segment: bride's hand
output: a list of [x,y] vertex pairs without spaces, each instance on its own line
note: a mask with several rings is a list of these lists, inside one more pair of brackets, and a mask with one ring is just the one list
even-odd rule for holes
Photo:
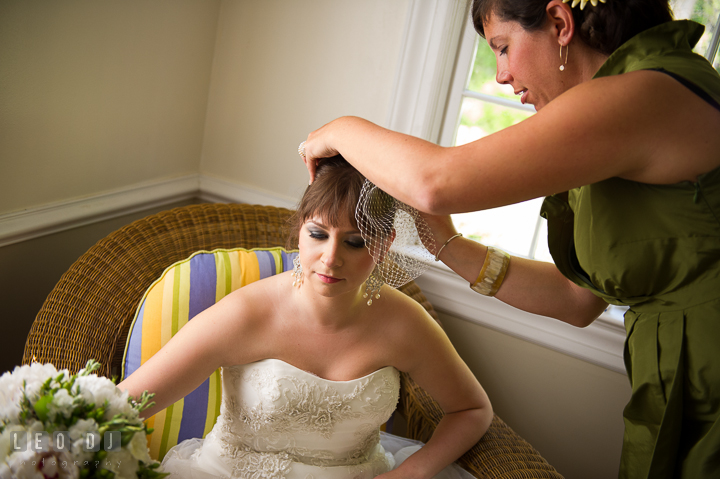
[[329,158],[340,154],[332,145],[332,134],[335,128],[337,128],[340,119],[333,121],[314,131],[309,134],[307,139],[301,149],[304,149],[304,156],[300,153],[307,168],[310,176],[310,184],[315,180],[315,174],[318,164],[325,158]]

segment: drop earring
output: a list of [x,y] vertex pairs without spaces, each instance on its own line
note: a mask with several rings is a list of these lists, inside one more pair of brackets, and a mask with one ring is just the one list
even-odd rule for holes
[[[566,53],[565,60],[564,64],[560,65],[559,69],[562,73],[565,69],[565,65],[567,65],[568,58],[569,52],[569,43],[566,47]],[[560,44],[560,58],[562,62],[562,52],[563,46],[564,45]]]
[[303,274],[302,267],[300,262],[299,255],[293,259],[293,270],[292,274],[293,278],[293,286],[301,286],[303,283]]
[[366,305],[371,306],[374,299],[380,299],[380,291],[385,282],[384,281],[380,272],[378,268],[376,267],[366,281],[366,287],[364,295],[363,293],[363,298],[369,298]]

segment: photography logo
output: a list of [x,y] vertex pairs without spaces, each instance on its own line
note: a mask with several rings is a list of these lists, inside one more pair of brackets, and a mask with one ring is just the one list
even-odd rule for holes
[[[73,445],[73,441],[68,431],[56,431],[52,433],[44,431],[37,432],[19,431],[12,431],[10,434],[11,447],[13,452],[19,452],[31,450],[37,453],[45,453],[54,451],[61,452],[69,452]],[[82,435],[81,449],[86,452],[98,452],[102,444],[102,449],[106,451],[116,451],[121,449],[121,431],[107,431],[102,436],[96,432],[88,432]]]

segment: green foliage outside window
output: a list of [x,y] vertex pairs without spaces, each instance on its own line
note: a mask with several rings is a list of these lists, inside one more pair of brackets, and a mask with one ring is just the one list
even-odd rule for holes
[[[499,106],[495,104],[471,99],[466,99],[463,105],[460,125],[469,128],[475,127],[480,129],[485,135],[495,132],[519,122],[533,114],[523,110]],[[480,38],[478,44],[471,75],[467,89],[471,91],[508,99],[520,105],[519,99],[514,93],[512,87],[505,85],[499,85],[496,81],[496,67],[495,56],[485,40]]]

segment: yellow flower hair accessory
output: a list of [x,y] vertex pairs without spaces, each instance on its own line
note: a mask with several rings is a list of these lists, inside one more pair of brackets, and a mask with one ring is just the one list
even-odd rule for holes
[[[606,3],[606,0],[572,0],[571,8],[572,7],[573,8],[580,4],[580,9],[583,10],[587,4],[587,3],[591,3],[593,7],[595,7],[599,4],[597,2]],[[571,0],[563,0],[563,3],[570,3]]]

